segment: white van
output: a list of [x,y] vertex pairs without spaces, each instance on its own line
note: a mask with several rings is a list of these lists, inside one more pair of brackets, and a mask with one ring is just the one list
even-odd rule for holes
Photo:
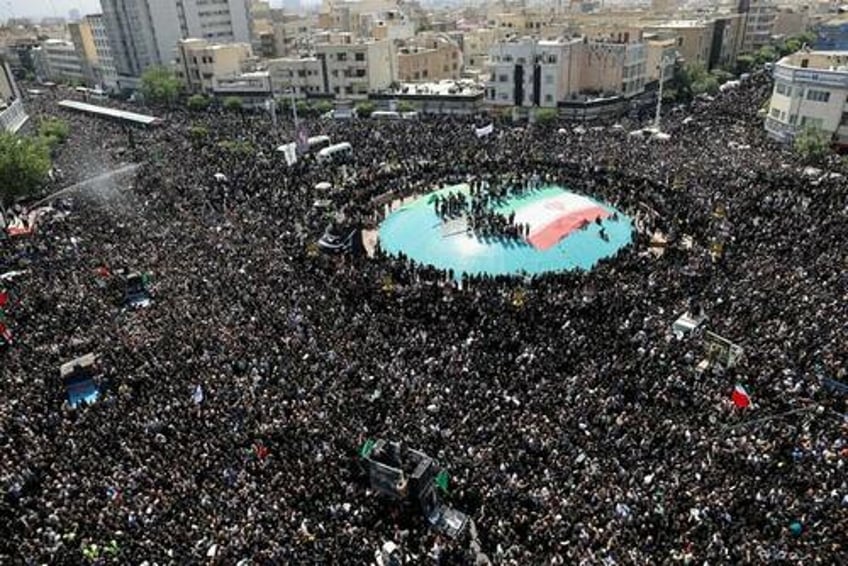
[[346,142],[335,144],[321,149],[318,153],[318,160],[324,162],[334,159],[344,158],[348,156],[352,155],[352,147],[350,143]]

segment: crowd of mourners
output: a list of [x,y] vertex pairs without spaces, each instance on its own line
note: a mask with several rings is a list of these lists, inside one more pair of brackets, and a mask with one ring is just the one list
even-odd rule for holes
[[[644,124],[536,124],[494,119],[494,134],[476,138],[484,116],[422,116],[417,120],[305,120],[309,133],[353,143],[353,154],[345,165],[322,164],[307,158],[290,167],[274,148],[295,138],[294,125],[284,117],[276,128],[265,114],[124,105],[162,118],[162,125],[128,134],[120,124],[62,110],[55,103],[67,90],[26,100],[33,121],[56,115],[69,123],[71,136],[56,152],[55,190],[128,163],[141,165],[132,179],[101,183],[57,199],[34,233],[0,241],[2,272],[23,271],[3,283],[12,290],[6,311],[14,341],[0,356],[0,564],[195,564],[367,564],[391,540],[407,564],[473,564],[466,538],[449,539],[408,508],[375,495],[358,464],[358,449],[368,439],[399,440],[436,458],[451,476],[444,502],[473,518],[482,551],[495,564],[840,563],[848,556],[848,448],[845,398],[822,380],[847,381],[848,185],[836,157],[811,170],[788,149],[767,139],[758,112],[772,89],[770,77],[758,73],[734,90],[665,111],[666,141],[635,139],[625,132]],[[330,214],[341,213],[368,228],[375,220],[375,200],[405,197],[469,179],[511,177],[539,184],[557,183],[617,207],[639,226],[632,243],[594,268],[533,277],[460,277],[377,251],[374,257],[325,256],[315,247]],[[92,406],[69,409],[57,368],[90,351],[99,357],[104,392]],[[734,367],[704,366],[704,327],[742,346],[745,354]],[[130,272],[149,273],[155,301],[146,309],[128,311],[121,304],[121,279]],[[706,314],[702,328],[678,340],[670,330],[675,319],[686,311]],[[740,409],[730,399],[736,384],[746,389],[752,405]]]

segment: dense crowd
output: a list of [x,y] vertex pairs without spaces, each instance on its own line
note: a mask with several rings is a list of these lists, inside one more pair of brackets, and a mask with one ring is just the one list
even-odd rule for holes
[[[0,356],[0,563],[40,563],[370,563],[384,542],[394,541],[409,564],[468,562],[467,541],[446,539],[415,514],[375,496],[357,465],[357,450],[368,437],[400,440],[433,456],[451,472],[446,503],[474,518],[483,552],[498,564],[753,563],[839,564],[848,554],[848,449],[845,399],[821,386],[821,375],[846,382],[848,187],[835,160],[813,177],[788,149],[767,141],[757,112],[770,92],[770,78],[758,74],[737,89],[666,112],[667,142],[636,139],[606,123],[574,131],[568,124],[518,125],[496,119],[494,134],[478,140],[473,117],[421,117],[418,121],[308,120],[309,133],[353,143],[353,157],[343,166],[304,160],[288,168],[275,147],[296,138],[290,120],[274,128],[264,114],[153,108],[164,124],[129,136],[118,124],[63,111],[52,94],[26,101],[34,120],[54,114],[69,122],[71,137],[58,151],[55,189],[132,161],[141,165],[132,183],[105,183],[61,199],[34,235],[0,242],[4,270],[27,270],[14,279],[14,344]],[[524,278],[463,277],[461,286],[438,270],[393,257],[331,257],[315,252],[329,210],[313,204],[329,197],[331,210],[369,226],[378,200],[420,194],[461,180],[511,177],[531,183],[558,183],[616,206],[640,226],[632,244],[591,270]],[[745,355],[735,368],[695,371],[705,354],[700,333],[676,340],[669,327],[685,311],[705,313],[709,329],[743,346]],[[103,397],[89,408],[68,409],[57,367],[87,352],[98,353],[106,382]],[[151,273],[156,300],[148,309],[127,312],[120,305],[119,278],[125,272]],[[729,399],[736,383],[749,391],[753,406],[739,410]],[[330,182],[330,197],[315,187]],[[657,232],[666,245],[655,253]]]

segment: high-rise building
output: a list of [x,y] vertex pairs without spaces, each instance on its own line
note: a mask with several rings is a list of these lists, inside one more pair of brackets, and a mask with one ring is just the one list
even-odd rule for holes
[[109,39],[102,14],[91,14],[85,16],[84,20],[90,28],[94,43],[96,54],[96,63],[93,70],[96,82],[105,89],[110,90],[116,89],[118,85],[117,78],[117,73],[112,55]]
[[18,131],[28,119],[27,115],[24,108],[20,92],[10,67],[4,57],[0,54],[0,131],[5,131],[13,133]]
[[121,87],[137,87],[139,75],[149,66],[170,64],[174,60],[178,40],[196,37],[218,43],[249,43],[251,38],[247,0],[101,0],[101,6]]

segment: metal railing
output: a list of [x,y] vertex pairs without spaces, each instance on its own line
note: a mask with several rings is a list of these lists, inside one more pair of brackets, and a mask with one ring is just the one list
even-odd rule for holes
[[15,133],[26,123],[28,116],[25,111],[23,104],[19,98],[12,102],[10,106],[0,112],[0,130]]

